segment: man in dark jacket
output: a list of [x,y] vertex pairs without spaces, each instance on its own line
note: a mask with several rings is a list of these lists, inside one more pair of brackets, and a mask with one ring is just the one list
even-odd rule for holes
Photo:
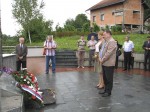
[[[148,40],[144,42],[144,44],[143,44],[143,49],[145,50],[145,53],[144,53],[144,70],[146,71],[147,70],[147,62],[148,62],[149,69],[148,69],[150,71],[150,36],[147,37]],[[148,61],[149,61],[149,62]]]
[[[23,68],[26,68],[26,58],[28,50],[26,45],[24,43],[24,38],[22,37],[20,37],[19,40],[20,43],[17,45],[15,51],[16,49],[16,54],[17,62],[16,63],[17,67],[17,71],[20,71],[22,67]],[[21,67],[21,65],[22,65],[22,66]]]

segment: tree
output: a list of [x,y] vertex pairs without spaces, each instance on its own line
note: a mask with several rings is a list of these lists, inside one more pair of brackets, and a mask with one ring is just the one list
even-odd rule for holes
[[66,26],[70,25],[68,26],[74,26],[75,28],[75,23],[74,19],[67,19],[64,25],[64,26],[68,25]]
[[63,30],[62,26],[61,28],[59,24],[60,23],[58,23],[55,28],[56,30],[56,32],[62,32]]
[[146,0],[144,1],[148,7],[149,8],[145,9],[144,14],[144,20],[148,20],[146,19],[150,18],[150,0]]
[[84,24],[82,28],[83,32],[90,32],[90,23],[88,22]]
[[45,38],[46,36],[51,34],[52,30],[52,26],[53,22],[49,20],[48,21],[44,20],[44,19],[41,15],[41,17],[33,19],[32,19],[31,23],[30,27],[31,25],[30,32],[32,37],[32,41],[37,42],[35,41],[40,41],[43,40],[41,41],[45,40]]
[[17,19],[17,21],[22,27],[27,35],[28,35],[30,43],[31,43],[31,39],[30,35],[31,25],[32,20],[39,17],[41,15],[40,13],[40,9],[42,9],[44,5],[42,1],[40,7],[38,4],[38,0],[14,0],[13,5],[12,4],[13,9],[12,12],[15,19]]
[[71,25],[64,25],[64,30],[67,31],[76,31],[75,27]]
[[75,28],[79,30],[77,31],[81,31],[83,27],[84,24],[89,22],[90,24],[90,22],[85,14],[78,14],[75,19]]
[[96,32],[100,31],[100,27],[95,23],[93,23],[93,31]]

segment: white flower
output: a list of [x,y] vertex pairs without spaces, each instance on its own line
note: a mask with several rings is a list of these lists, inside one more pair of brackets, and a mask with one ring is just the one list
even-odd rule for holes
[[28,84],[31,82],[27,81],[27,85]]
[[26,81],[26,79],[23,80]]
[[38,91],[37,93],[42,96],[43,92]]
[[23,76],[20,77],[23,78]]
[[22,70],[27,70],[27,68],[22,68]]

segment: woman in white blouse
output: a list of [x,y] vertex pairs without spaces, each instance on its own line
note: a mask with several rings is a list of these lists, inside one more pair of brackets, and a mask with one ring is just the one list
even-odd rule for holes
[[98,32],[98,37],[99,41],[98,42],[95,46],[95,57],[94,55],[95,60],[94,71],[100,74],[99,81],[99,82],[96,87],[102,89],[100,88],[104,88],[104,84],[102,70],[102,66],[100,62],[99,61],[99,55],[100,47],[104,40],[102,36],[103,34],[103,32],[101,31]]

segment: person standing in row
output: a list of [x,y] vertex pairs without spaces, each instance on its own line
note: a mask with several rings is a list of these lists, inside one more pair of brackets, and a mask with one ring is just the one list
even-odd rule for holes
[[126,36],[125,39],[125,41],[123,45],[124,57],[124,70],[122,71],[130,70],[131,61],[131,57],[134,50],[134,45],[132,41],[130,39],[129,41],[129,36]]
[[57,46],[55,41],[53,39],[53,35],[49,35],[48,34],[47,39],[44,43],[44,49],[46,49],[46,74],[49,74],[49,62],[51,59],[52,65],[52,73],[55,73],[56,67],[55,63],[56,65],[55,58],[55,50]]
[[116,39],[117,44],[116,57],[115,69],[119,68],[118,67],[118,61],[120,54],[121,56],[121,51],[122,45],[118,43],[118,41]]
[[84,40],[84,36],[81,36],[79,40],[77,41],[78,49],[77,53],[78,61],[78,68],[82,67],[83,69],[84,67],[84,59],[85,53],[86,41]]
[[103,75],[104,82],[105,86],[104,91],[100,91],[99,94],[102,94],[102,97],[107,97],[111,95],[111,93],[113,86],[113,78],[115,63],[116,58],[116,54],[117,44],[115,40],[113,39],[111,31],[108,30],[103,33],[103,37],[105,41],[102,45],[100,52],[100,58],[99,60],[102,65]]
[[98,34],[98,40],[99,40],[97,44],[95,46],[95,54],[94,59],[95,57],[94,71],[99,74],[99,82],[96,87],[96,88],[100,89],[104,88],[104,84],[102,70],[102,66],[100,62],[99,63],[99,58],[100,56],[99,55],[100,47],[104,41],[103,36],[103,32],[99,31]]
[[15,51],[16,51],[17,63],[16,61],[17,68],[16,66],[18,72],[19,70],[20,72],[21,68],[27,68],[26,63],[26,61],[28,50],[27,46],[24,44],[24,38],[22,37],[20,37],[19,40],[20,43],[16,46]]
[[147,71],[147,63],[149,60],[148,67],[149,72],[150,70],[150,36],[147,37],[148,40],[144,42],[143,47],[144,51],[145,49],[144,58],[144,70]]
[[93,62],[94,64],[93,58],[95,51],[95,46],[97,42],[98,41],[96,41],[94,36],[92,36],[90,41],[88,41],[87,46],[88,46],[90,50],[89,55],[89,65],[91,68],[92,64]]

